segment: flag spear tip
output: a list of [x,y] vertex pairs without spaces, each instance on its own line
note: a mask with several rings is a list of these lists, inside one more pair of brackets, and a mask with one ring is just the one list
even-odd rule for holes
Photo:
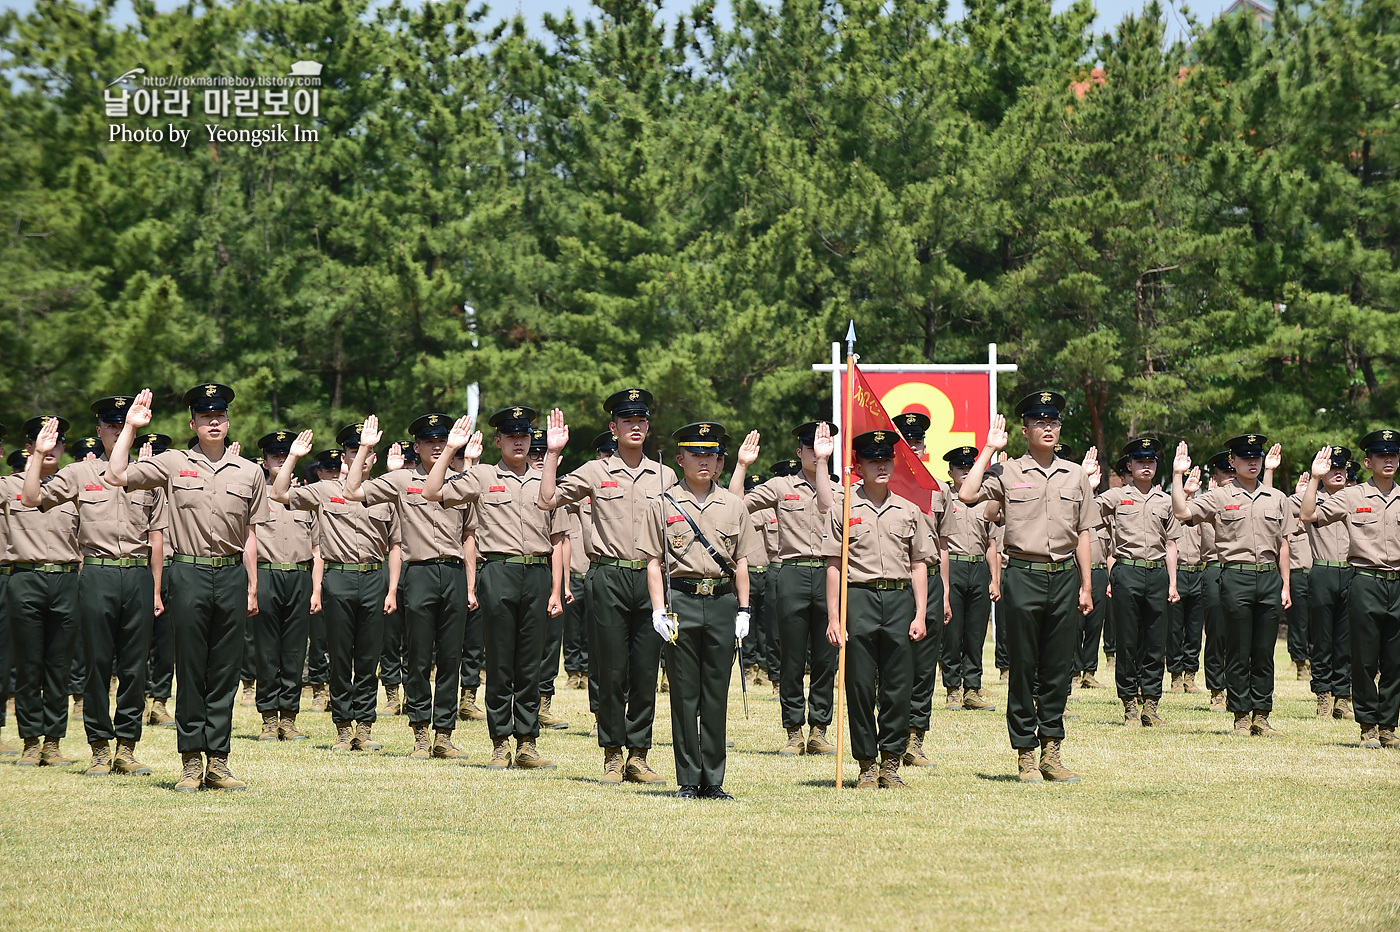
[[852,343],[856,342],[856,337],[854,325],[854,320],[849,320],[848,329],[846,337],[846,343]]

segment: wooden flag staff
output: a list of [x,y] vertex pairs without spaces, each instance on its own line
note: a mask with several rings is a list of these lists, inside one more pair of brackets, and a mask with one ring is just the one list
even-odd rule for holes
[[[843,433],[843,503],[839,614],[838,668],[836,682],[836,770],[835,785],[838,790],[845,788],[843,779],[846,717],[845,710],[845,682],[849,559],[849,530],[853,460],[851,431],[846,429]],[[854,346],[856,339],[853,319],[849,324],[846,340],[847,348],[845,400],[844,412],[849,424],[854,404]]]

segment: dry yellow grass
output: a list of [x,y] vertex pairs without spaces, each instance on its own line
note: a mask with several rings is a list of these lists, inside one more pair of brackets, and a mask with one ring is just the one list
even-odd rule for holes
[[[1125,731],[1110,689],[1082,693],[1065,750],[1085,781],[1073,786],[1020,786],[1001,713],[937,712],[928,744],[940,767],[908,774],[907,792],[834,791],[832,758],[778,758],[781,733],[776,702],[755,696],[746,722],[734,681],[728,785],[738,803],[678,802],[666,791],[597,786],[601,755],[587,732],[586,693],[560,690],[555,706],[575,720],[569,732],[546,732],[540,747],[561,765],[554,773],[488,772],[485,723],[464,723],[455,737],[473,755],[466,765],[406,760],[410,737],[403,718],[380,720],[385,753],[332,756],[328,715],[302,715],[310,742],[259,744],[254,711],[239,708],[233,767],[252,786],[246,793],[170,793],[178,768],[172,730],[148,729],[140,754],[156,770],[153,778],[85,778],[81,769],[26,771],[0,764],[0,901],[9,928],[85,926],[150,929],[796,929],[902,928],[1215,929],[1374,929],[1400,926],[1395,885],[1400,816],[1400,752],[1358,750],[1354,724],[1314,719],[1311,694],[1295,679],[1280,642],[1276,724],[1288,737],[1277,740],[1227,738],[1228,716],[1209,714],[1203,696],[1167,696],[1164,729]],[[671,778],[668,713],[662,700],[653,763]],[[67,746],[82,749],[81,728],[73,728]]]

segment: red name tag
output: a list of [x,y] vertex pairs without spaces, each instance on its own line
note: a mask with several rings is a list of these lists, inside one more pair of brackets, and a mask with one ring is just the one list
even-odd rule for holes
[[100,484],[85,484],[85,491],[99,491],[104,490],[104,486]]
[[1240,510],[1241,505],[1237,504],[1232,504],[1224,506],[1226,511],[1235,511]]
[[15,498],[17,501],[22,500],[22,493],[16,493]]
[[340,497],[331,497],[329,500],[334,503],[345,504],[346,500]]
[[770,523],[775,524],[779,520],[775,517],[770,519]]
[[188,470],[179,470],[179,477],[198,477],[199,475],[198,471]]
[[413,487],[409,486],[404,490],[408,493],[413,494],[421,494],[424,490],[420,487]]
[[1372,511],[1371,507],[1357,507],[1356,512],[1359,513],[1369,513]]
[[785,500],[800,500],[800,496],[797,494],[787,493],[783,496]]
[[1017,489],[1028,488],[1033,488],[1033,483],[1016,483],[1013,487]]
[[864,519],[860,517],[850,519],[849,524],[851,526],[860,525]]
[[1124,499],[1120,501],[1120,505],[1132,505],[1136,504],[1135,500],[1131,499]]
[[616,488],[620,486],[618,481],[601,481],[601,487],[606,488]]
[[666,524],[669,525],[685,520],[684,516],[677,515],[667,517]]
[[503,485],[496,485],[488,487],[490,492],[507,492],[507,487]]

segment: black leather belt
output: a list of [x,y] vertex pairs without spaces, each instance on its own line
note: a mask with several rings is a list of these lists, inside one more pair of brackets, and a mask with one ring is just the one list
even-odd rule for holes
[[672,588],[683,593],[700,596],[718,596],[727,594],[733,590],[733,583],[726,578],[703,578],[673,577],[670,582]]
[[860,583],[852,582],[847,585],[852,588],[857,588],[880,591],[908,589],[911,584],[910,580],[900,579],[878,579]]

